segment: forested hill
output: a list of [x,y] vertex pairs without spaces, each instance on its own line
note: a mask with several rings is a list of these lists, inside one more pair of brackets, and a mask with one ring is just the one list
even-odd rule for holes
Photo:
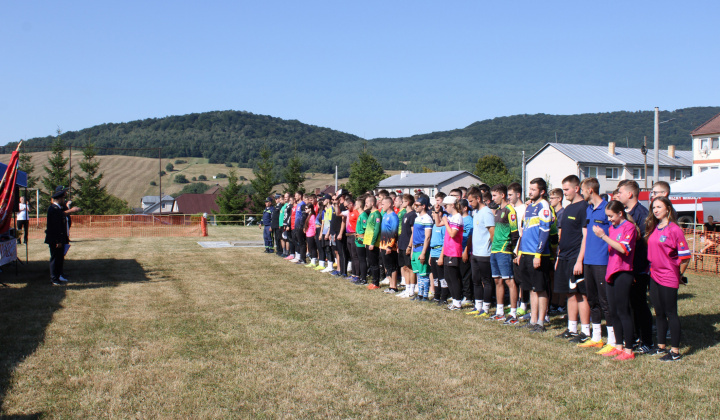
[[[386,169],[407,169],[420,172],[424,167],[432,170],[473,169],[479,157],[488,154],[500,155],[512,170],[519,173],[522,149],[528,158],[545,143],[557,141],[564,143],[604,145],[613,140],[620,146],[640,147],[644,136],[648,136],[648,144],[653,145],[653,111],[648,111],[566,115],[517,115],[476,122],[464,128],[394,139],[378,138],[367,142],[362,138],[335,130],[304,124],[296,120],[288,120],[238,111],[217,111],[100,125],[75,132],[66,132],[61,136],[68,146],[82,147],[91,140],[102,154],[124,154],[153,157],[157,155],[157,150],[147,151],[108,150],[103,148],[162,148],[163,157],[204,157],[215,163],[235,162],[242,166],[252,166],[263,146],[267,145],[274,152],[277,166],[281,167],[297,151],[301,157],[305,171],[331,173],[338,164],[341,177],[346,176],[361,147],[366,145]],[[719,112],[720,107],[694,107],[659,113],[661,121],[671,120],[660,126],[661,148],[673,143],[681,149],[690,149],[690,132]],[[31,147],[49,147],[54,137],[29,139],[25,145]]]

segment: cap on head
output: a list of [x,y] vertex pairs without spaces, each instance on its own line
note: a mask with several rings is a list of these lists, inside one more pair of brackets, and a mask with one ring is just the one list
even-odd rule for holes
[[424,195],[421,195],[416,201],[417,204],[424,205],[426,208],[430,205],[428,197]]
[[453,196],[449,196],[448,194],[443,200],[442,204],[455,204],[457,200],[457,198]]
[[57,186],[51,197],[54,199],[60,198],[66,195],[66,194],[69,189],[70,188],[65,188],[62,186]]

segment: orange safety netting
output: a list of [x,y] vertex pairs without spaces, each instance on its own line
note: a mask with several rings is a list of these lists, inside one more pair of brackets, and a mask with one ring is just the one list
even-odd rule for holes
[[688,268],[698,271],[716,273],[720,273],[720,233],[716,232],[704,232],[703,230],[683,229],[686,238],[693,255]]
[[[133,237],[164,237],[201,236],[201,217],[188,215],[71,215],[72,225],[70,229],[70,239]],[[30,239],[45,240],[46,217],[29,220],[28,234]]]

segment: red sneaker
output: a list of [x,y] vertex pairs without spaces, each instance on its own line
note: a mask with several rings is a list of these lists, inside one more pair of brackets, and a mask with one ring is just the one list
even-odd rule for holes
[[633,360],[635,359],[635,355],[632,353],[628,353],[624,351],[622,351],[618,356],[613,359],[615,360],[622,361],[629,360]]
[[616,348],[614,348],[614,349],[606,353],[603,353],[602,356],[609,357],[619,356],[621,353],[625,353],[623,351],[619,350]]
[[366,287],[370,290],[373,290],[380,289],[380,286],[377,286],[373,284],[371,284]]

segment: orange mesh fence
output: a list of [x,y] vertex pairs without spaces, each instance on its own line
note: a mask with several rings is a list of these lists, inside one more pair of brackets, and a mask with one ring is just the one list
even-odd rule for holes
[[698,271],[705,272],[720,273],[720,233],[714,232],[705,232],[701,229],[683,229],[688,244],[693,254],[693,259],[690,260],[689,268]]
[[[200,216],[181,215],[71,215],[72,223],[70,230],[70,239],[108,238],[127,237],[164,237],[201,236]],[[30,239],[45,240],[46,218],[30,219],[28,235]]]

